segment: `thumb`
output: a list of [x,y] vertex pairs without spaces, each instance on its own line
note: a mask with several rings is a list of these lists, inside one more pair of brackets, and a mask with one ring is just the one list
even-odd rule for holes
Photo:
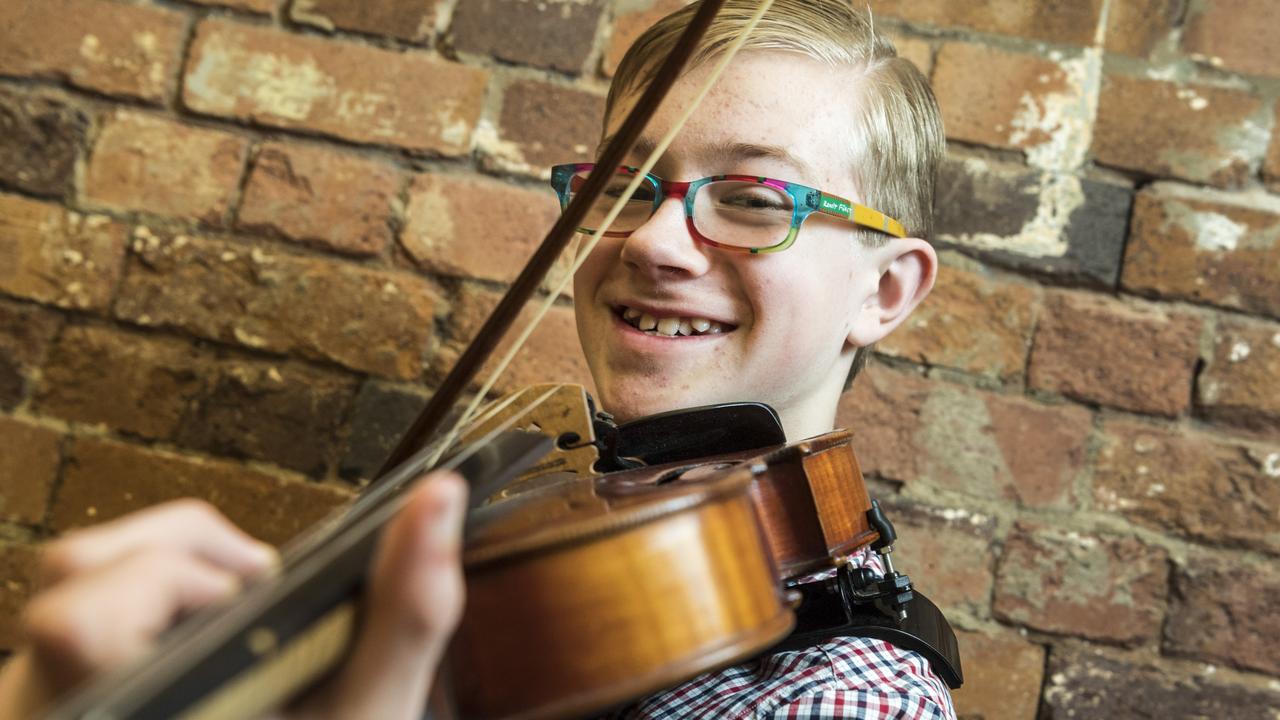
[[358,637],[348,661],[321,695],[305,701],[303,715],[335,717],[420,718],[440,660],[462,613],[465,589],[461,566],[461,534],[466,512],[467,484],[458,474],[440,471],[424,478],[411,493],[405,506],[384,531],[373,565]]

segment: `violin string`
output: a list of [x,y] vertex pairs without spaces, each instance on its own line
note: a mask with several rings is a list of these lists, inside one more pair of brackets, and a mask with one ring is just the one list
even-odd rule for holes
[[502,355],[496,368],[491,372],[459,418],[451,427],[439,452],[450,446],[481,400],[491,389],[559,297],[600,240],[610,228],[626,204],[706,96],[772,4],[774,0],[764,0],[747,22],[743,32],[736,37],[719,60],[693,100],[648,156],[597,229],[587,237],[570,267],[552,291],[538,307],[531,322],[527,323],[509,349]]

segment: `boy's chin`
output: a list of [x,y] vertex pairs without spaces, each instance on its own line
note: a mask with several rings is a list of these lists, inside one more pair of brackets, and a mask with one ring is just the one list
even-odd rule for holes
[[659,388],[637,384],[633,387],[612,388],[607,391],[602,389],[597,398],[601,409],[612,414],[616,421],[620,423],[660,413],[712,404],[718,402],[700,393],[690,393],[687,388]]

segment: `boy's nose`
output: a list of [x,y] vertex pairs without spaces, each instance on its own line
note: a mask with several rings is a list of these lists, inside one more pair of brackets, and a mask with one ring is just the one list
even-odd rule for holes
[[709,268],[710,262],[706,249],[692,235],[688,227],[681,194],[669,191],[652,216],[625,239],[621,252],[621,258],[629,267],[657,278],[675,275],[694,277],[704,274]]

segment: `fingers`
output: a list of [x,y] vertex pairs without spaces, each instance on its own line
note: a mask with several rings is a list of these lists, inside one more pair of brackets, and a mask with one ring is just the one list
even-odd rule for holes
[[92,673],[127,662],[148,649],[156,637],[182,615],[235,593],[242,581],[238,575],[174,548],[141,549],[112,563],[65,578],[62,582],[37,596],[29,605],[24,616],[24,628],[40,666],[48,669],[56,686],[70,687]]
[[323,694],[311,698],[298,710],[301,715],[331,717],[420,718],[434,674],[462,611],[465,588],[460,561],[462,528],[466,511],[467,486],[459,475],[442,472],[429,475],[415,488],[406,505],[384,531],[373,567],[360,635],[345,666]]
[[272,567],[276,561],[276,552],[272,547],[256,540],[243,532],[208,504],[198,500],[189,499],[167,503],[144,510],[114,521],[70,533],[46,547],[42,560],[41,573],[43,586],[51,586],[72,575],[86,572],[143,549],[161,546],[200,558],[240,576],[252,577]]

